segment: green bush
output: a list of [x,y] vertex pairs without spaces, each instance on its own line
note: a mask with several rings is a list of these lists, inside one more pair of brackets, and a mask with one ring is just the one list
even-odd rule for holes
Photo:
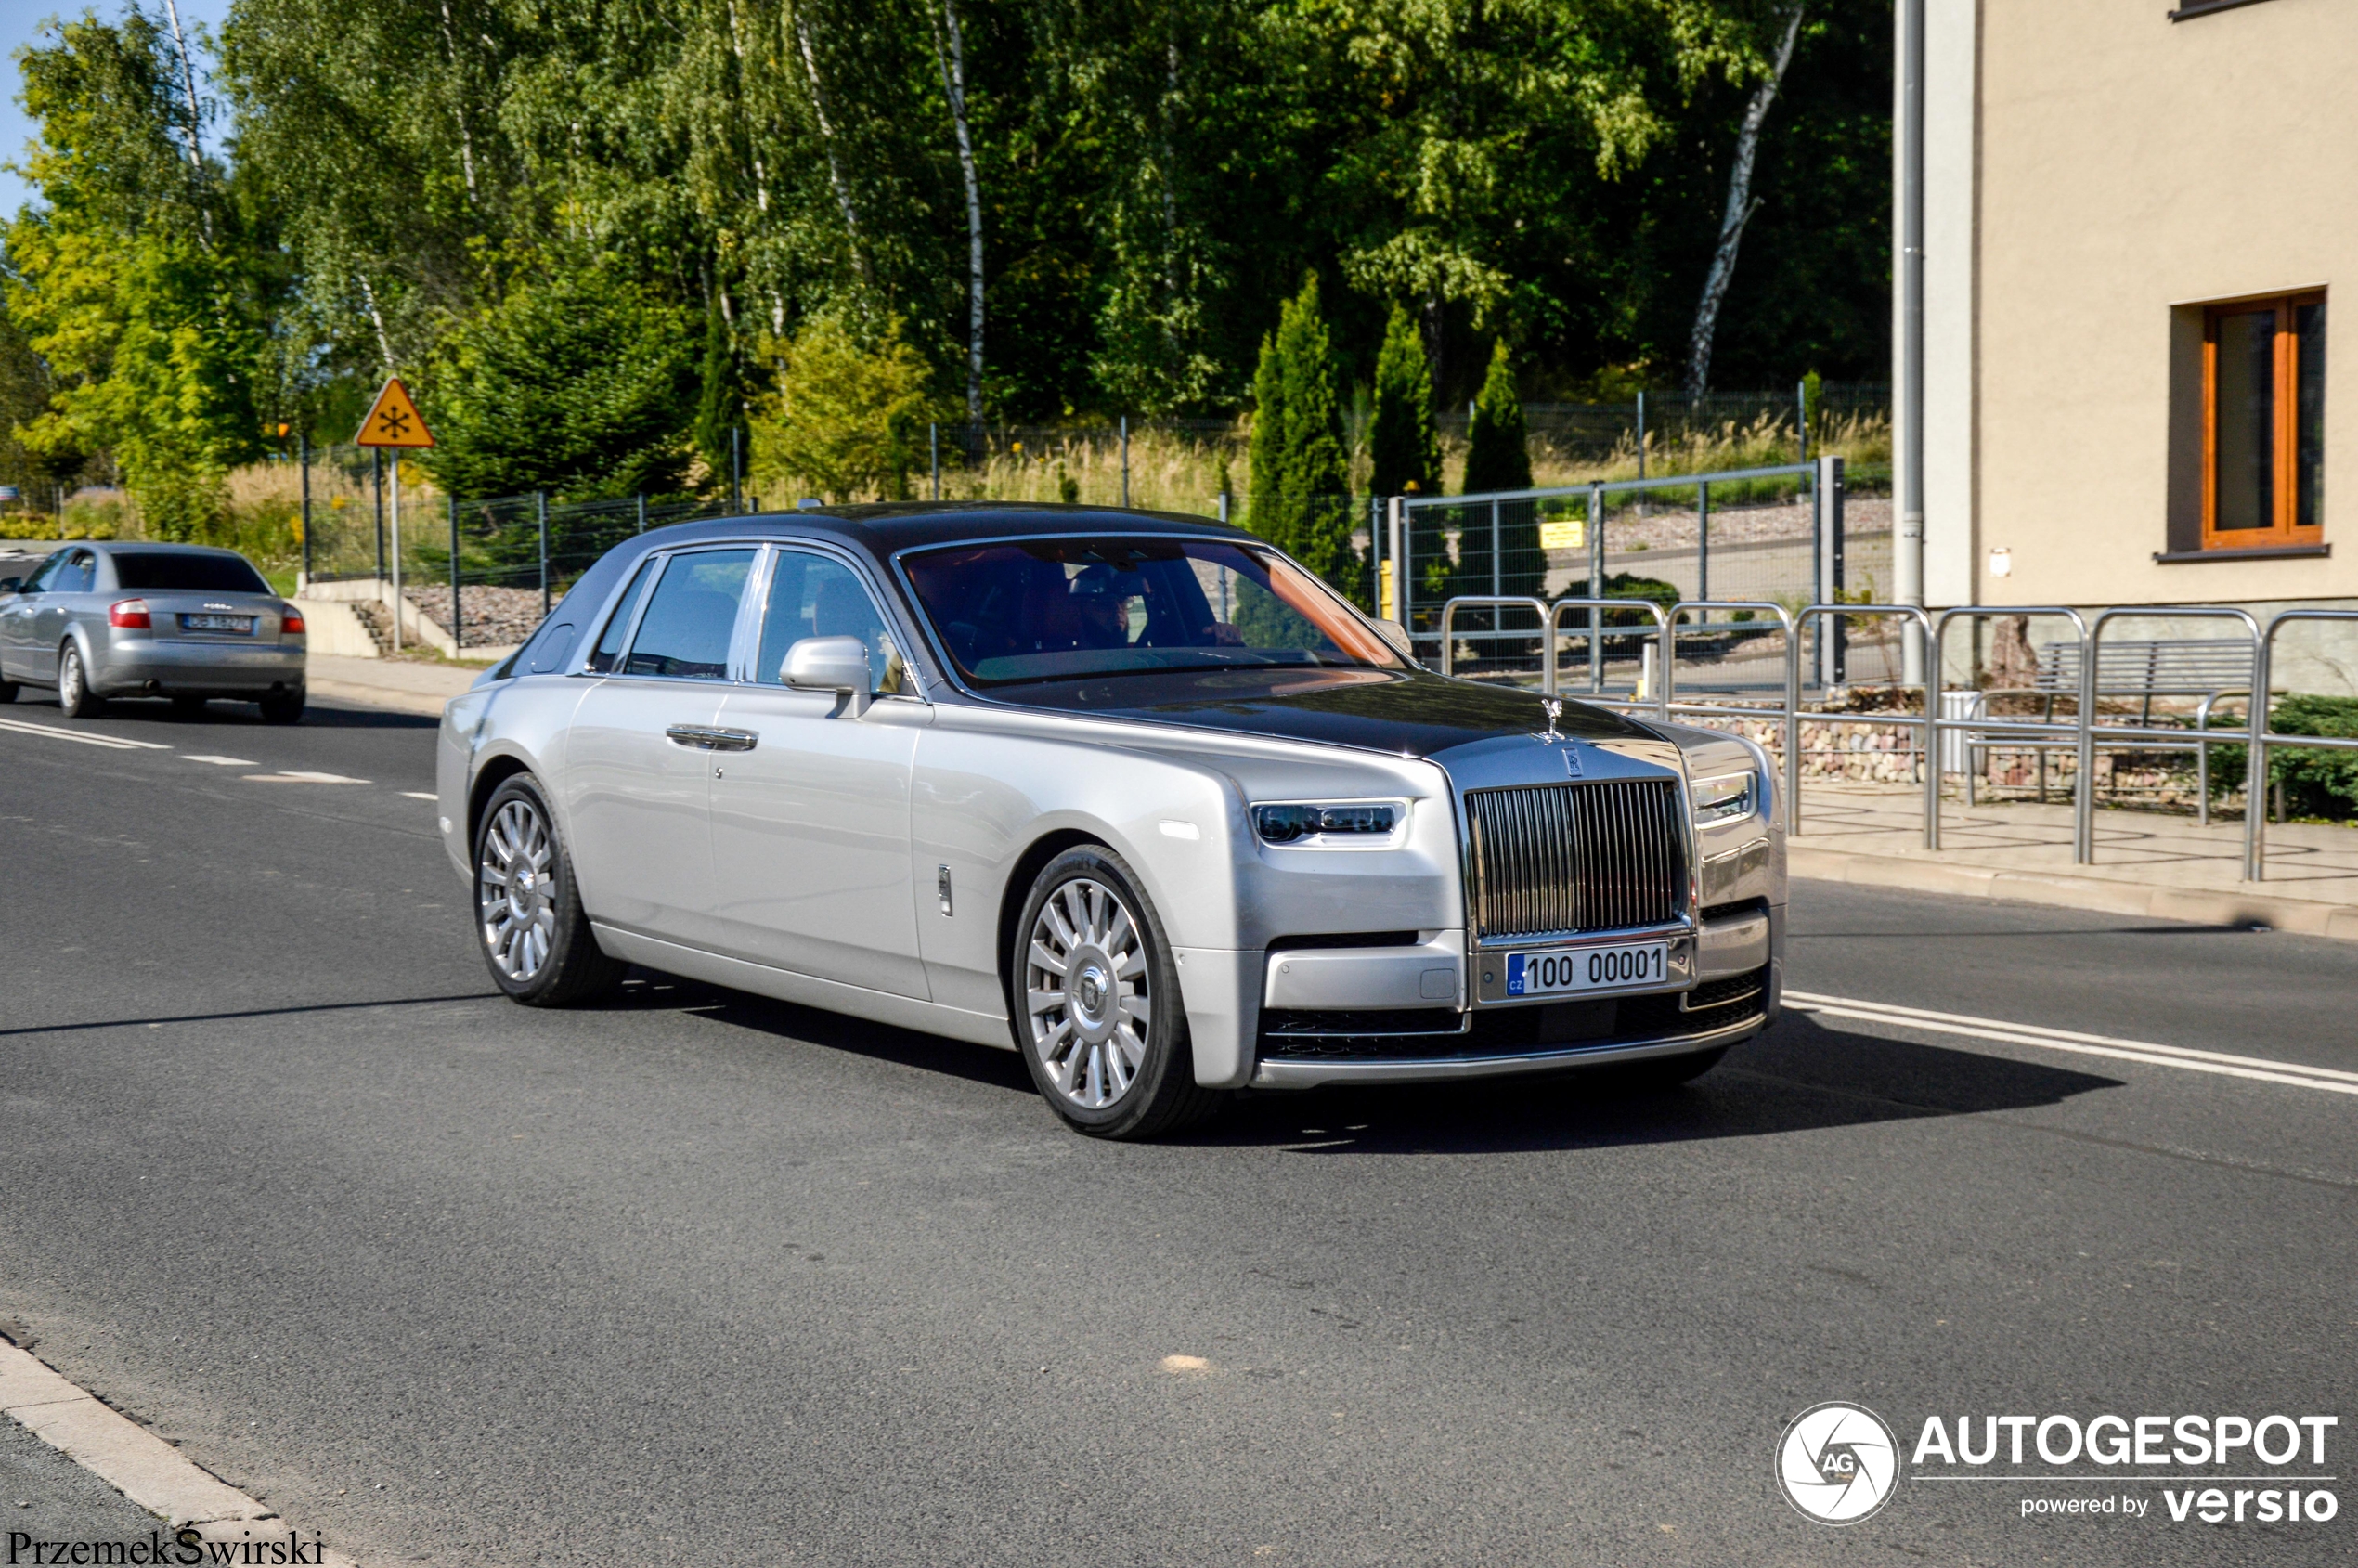
[[[2268,758],[2270,784],[2283,787],[2287,812],[2292,816],[2347,820],[2358,817],[2358,752],[2272,745]],[[2272,709],[2271,727],[2275,733],[2358,739],[2358,698],[2295,694],[2279,700]],[[2213,795],[2229,794],[2243,787],[2247,765],[2247,747],[2233,745],[2214,746],[2209,771]],[[2243,729],[2243,722],[2213,718],[2213,729]]]

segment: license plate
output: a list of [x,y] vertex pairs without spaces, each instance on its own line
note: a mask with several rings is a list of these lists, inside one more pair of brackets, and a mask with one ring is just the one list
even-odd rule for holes
[[255,622],[255,617],[214,614],[193,614],[181,616],[183,628],[252,634]]
[[1657,941],[1620,946],[1508,954],[1506,995],[1515,997],[1577,992],[1665,982],[1669,943]]

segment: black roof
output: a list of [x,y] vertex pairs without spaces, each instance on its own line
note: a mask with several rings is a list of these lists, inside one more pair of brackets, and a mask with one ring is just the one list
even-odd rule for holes
[[1021,535],[1099,537],[1121,534],[1185,535],[1214,538],[1249,539],[1247,531],[1201,516],[1139,510],[990,501],[950,501],[861,504],[739,515],[672,525],[660,529],[661,542],[667,545],[708,538],[831,536],[884,558],[904,549]]

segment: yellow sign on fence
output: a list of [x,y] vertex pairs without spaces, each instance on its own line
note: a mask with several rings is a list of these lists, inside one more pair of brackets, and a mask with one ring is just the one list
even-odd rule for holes
[[1540,545],[1543,550],[1577,550],[1585,548],[1585,518],[1562,519],[1540,523]]

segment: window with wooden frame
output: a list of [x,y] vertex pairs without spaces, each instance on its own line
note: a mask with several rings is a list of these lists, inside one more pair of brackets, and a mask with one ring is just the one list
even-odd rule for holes
[[2205,308],[2203,544],[2205,551],[2317,544],[2323,539],[2326,299],[2322,292],[2220,304]]

